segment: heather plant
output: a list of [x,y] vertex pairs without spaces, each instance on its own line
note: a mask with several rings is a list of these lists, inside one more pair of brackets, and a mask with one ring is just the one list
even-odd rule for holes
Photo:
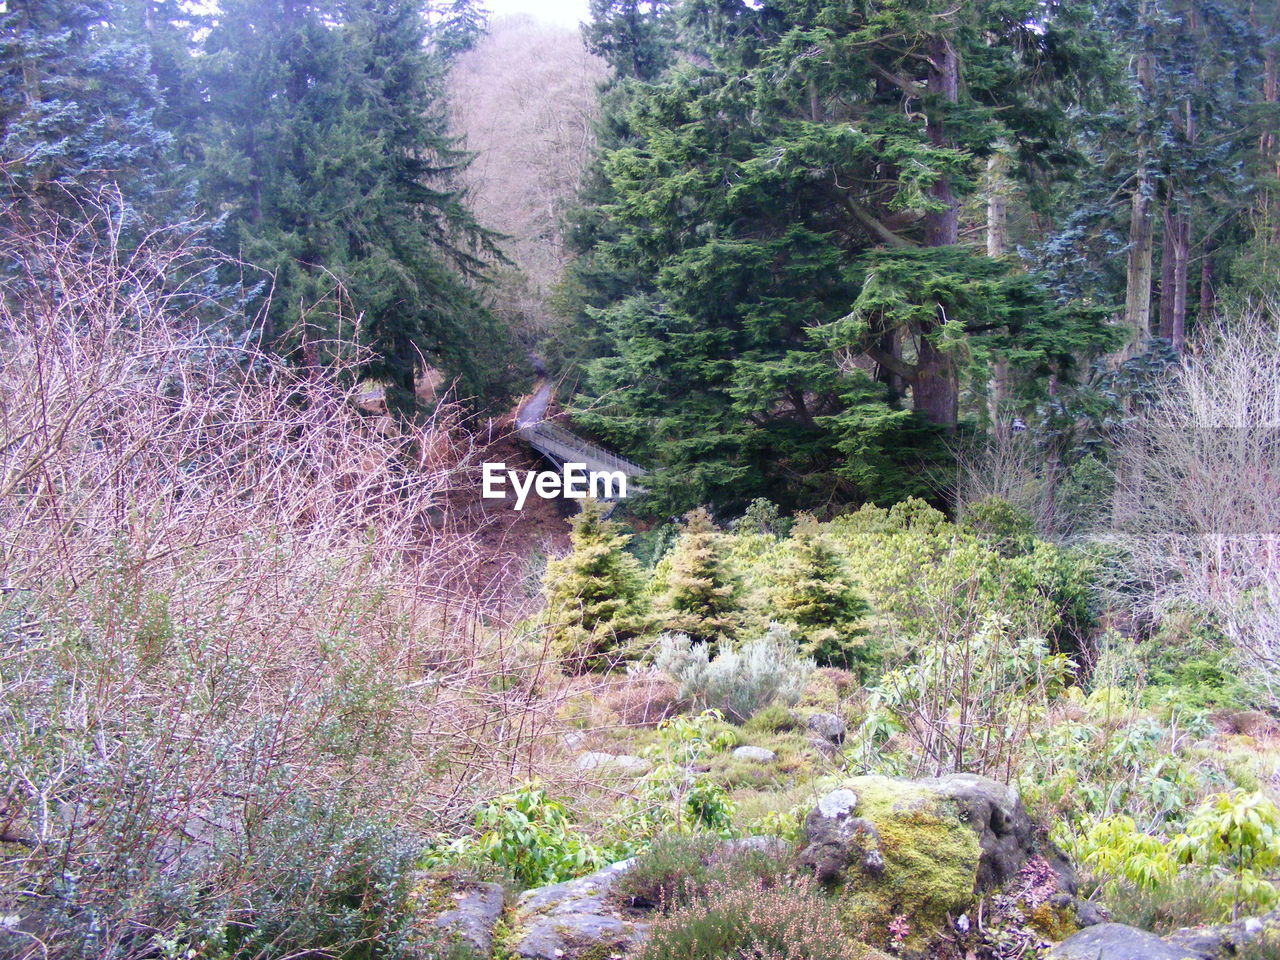
[[746,957],[755,960],[864,960],[871,952],[852,938],[842,923],[837,907],[811,881],[793,880],[780,884],[759,881],[743,883],[719,882],[710,885],[703,895],[655,920],[649,938],[636,956],[641,960],[718,960],[725,957]]
[[656,838],[612,888],[613,895],[625,905],[669,912],[706,897],[714,890],[752,886],[775,886],[787,881],[791,863],[776,847],[761,847],[746,843],[727,843],[715,833],[666,833]]
[[697,709],[718,709],[734,723],[743,723],[760,710],[774,703],[792,704],[798,700],[814,664],[798,653],[789,631],[773,623],[762,636],[748,641],[736,649],[726,649],[711,657],[708,645],[695,643],[685,635],[668,635],[660,639],[654,665],[673,677],[679,686],[681,699]]

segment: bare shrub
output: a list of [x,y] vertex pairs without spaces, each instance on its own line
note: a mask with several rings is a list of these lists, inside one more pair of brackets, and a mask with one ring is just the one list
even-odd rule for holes
[[1203,611],[1214,619],[1253,674],[1275,696],[1280,669],[1280,314],[1274,305],[1237,318],[1211,330],[1194,344],[1150,408],[1139,416],[1123,442],[1119,460],[1113,522],[1116,542],[1132,556],[1135,577],[1150,584],[1148,612],[1156,615],[1180,605]]
[[534,692],[546,664],[483,624],[463,589],[471,545],[431,531],[448,528],[440,504],[468,452],[447,411],[413,430],[389,435],[373,429],[352,403],[355,378],[331,369],[297,372],[230,335],[236,318],[204,292],[213,261],[199,249],[164,236],[149,237],[130,255],[116,245],[104,222],[7,225],[0,243],[0,414],[0,850],[0,953],[19,956],[156,957],[163,939],[196,952],[268,957],[300,950],[341,953],[374,936],[391,954],[404,937],[404,878],[416,852],[404,829],[438,827],[461,821],[474,799],[530,774],[543,718]]

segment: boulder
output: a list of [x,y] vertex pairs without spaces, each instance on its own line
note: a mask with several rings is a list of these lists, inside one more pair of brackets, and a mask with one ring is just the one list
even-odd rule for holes
[[757,746],[746,745],[735,748],[731,754],[736,758],[755,762],[766,763],[771,762],[776,759],[776,753],[769,749]]
[[1034,851],[1032,823],[1016,789],[988,778],[972,774],[951,774],[946,776],[918,781],[953,803],[962,821],[976,833],[982,853],[977,872],[977,891],[984,892],[994,889],[1016,875],[1028,858]]
[[624,913],[609,895],[613,882],[632,865],[632,861],[623,861],[581,878],[528,891],[520,897],[511,919],[511,950],[516,956],[535,960],[578,960],[588,956],[593,959],[625,954],[643,941],[648,932],[648,924]]
[[844,720],[835,714],[827,713],[813,713],[806,720],[807,729],[813,734],[814,739],[835,746],[843,744],[846,734],[847,728]]
[[1048,953],[1046,960],[1196,960],[1197,955],[1173,944],[1149,932],[1119,923],[1104,923],[1089,927],[1064,940]]
[[1017,790],[981,776],[959,774],[913,781],[879,776],[856,777],[821,798],[804,823],[805,842],[799,862],[836,890],[842,910],[855,927],[884,930],[895,917],[908,916],[912,932],[903,955],[924,950],[932,936],[943,930],[949,920],[972,908],[980,895],[1003,886],[1006,892],[1027,892],[1037,905],[1060,893],[1064,906],[1055,912],[1071,919],[1070,928],[1095,918],[1074,908],[1075,880],[1068,863],[1043,840],[1039,841]]
[[909,917],[911,933],[903,945],[907,954],[919,952],[946,923],[948,916],[957,916],[973,905],[982,851],[976,831],[960,817],[956,801],[934,788],[920,783],[877,776],[851,778],[842,788],[824,796],[805,821],[806,845],[799,862],[835,888],[841,911],[853,927],[884,933],[899,916]]
[[478,883],[468,885],[454,895],[455,905],[432,920],[433,926],[455,941],[465,943],[476,957],[492,956],[494,929],[503,912],[505,901],[505,891],[501,884],[494,883]]
[[1216,960],[1234,957],[1246,951],[1248,945],[1264,939],[1280,956],[1280,910],[1275,910],[1263,916],[1247,918],[1231,923],[1199,928],[1182,928],[1164,939],[1200,960]]
[[651,761],[640,757],[628,755],[617,755],[600,752],[587,752],[579,755],[575,766],[581,772],[599,771],[620,776],[641,776],[653,769]]
[[444,874],[422,874],[416,881],[414,895],[420,920],[415,924],[414,949],[410,955],[428,958],[439,956],[441,944],[463,945],[475,957],[488,957],[493,954],[495,929],[505,907],[505,890],[500,884],[466,881]]

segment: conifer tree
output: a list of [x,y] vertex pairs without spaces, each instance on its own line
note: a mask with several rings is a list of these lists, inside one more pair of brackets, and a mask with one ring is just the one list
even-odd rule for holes
[[631,537],[621,531],[620,525],[605,518],[604,505],[590,500],[572,521],[571,551],[567,556],[549,562],[542,583],[547,606],[543,615],[550,643],[569,673],[579,673],[607,668],[624,654],[625,645],[639,633],[643,625],[641,594],[643,583],[639,561],[624,550]]
[[875,652],[869,644],[866,629],[859,625],[869,612],[868,605],[850,584],[838,553],[823,537],[821,527],[811,515],[798,519],[792,533],[790,553],[775,583],[771,600],[779,621],[790,627],[804,654],[820,665],[851,670],[864,677],[875,664]]
[[3,195],[24,205],[34,203],[63,214],[78,215],[81,202],[97,202],[103,188],[118,187],[125,204],[122,214],[127,225],[134,225],[149,202],[173,138],[158,125],[156,114],[161,102],[151,69],[149,50],[136,33],[123,29],[124,11],[118,0],[8,0],[0,12],[0,160],[4,165]]
[[697,508],[686,515],[681,531],[673,548],[663,590],[656,603],[656,621],[662,630],[687,635],[693,642],[713,644],[733,637],[741,625],[742,602],[740,582],[730,569],[723,553],[724,537],[705,508]]
[[[434,50],[421,4],[412,0],[227,0],[220,20],[206,41],[205,78],[212,102],[202,189],[226,220],[225,247],[271,272],[273,283],[265,340],[310,362],[358,337],[344,322],[359,317],[358,342],[370,352],[364,372],[386,383],[389,406],[411,409],[419,376],[428,365],[461,378],[464,397],[499,393],[509,364],[508,342],[475,289],[494,246],[467,211],[456,175],[469,158],[447,134],[442,81],[446,58],[458,47],[458,4],[450,5],[445,51]],[[345,303],[346,311],[319,311],[314,305],[334,296]]]
[[1112,341],[1102,311],[1058,302],[1052,292],[1016,267],[961,245],[957,221],[996,141],[1009,143],[1019,173],[1069,151],[1069,111],[1105,58],[1091,29],[1091,5],[995,0],[960,5],[934,0],[864,5],[839,2],[725,3],[689,0],[679,6],[681,57],[659,79],[631,88],[618,142],[602,156],[604,229],[581,237],[589,243],[577,276],[590,293],[583,298],[584,327],[601,341],[600,356],[588,363],[574,416],[600,436],[665,468],[651,475],[652,503],[671,510],[695,501],[737,505],[763,494],[788,505],[822,496],[838,500],[890,499],[927,491],[926,468],[938,455],[938,436],[958,428],[964,381],[996,353],[1039,375],[1019,401],[1031,406],[1051,373],[1068,379],[1080,354],[1104,350]]

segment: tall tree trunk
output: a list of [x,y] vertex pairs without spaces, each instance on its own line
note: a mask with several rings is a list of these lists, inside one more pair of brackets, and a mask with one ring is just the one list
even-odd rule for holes
[[[1008,226],[1007,221],[1007,181],[1004,175],[1005,157],[1001,151],[993,152],[988,162],[987,241],[987,253],[992,259],[1003,257],[1007,251]],[[988,416],[993,429],[999,429],[1001,423],[1008,390],[1008,363],[1006,357],[998,356],[993,359],[991,376],[988,385]]]
[[[949,176],[940,176],[930,191],[942,209],[927,213],[925,220],[925,245],[931,247],[955,244],[958,240],[959,204],[955,197]],[[958,101],[959,83],[959,60],[955,49],[948,37],[937,37],[931,46],[928,76],[928,92],[931,97],[938,96],[949,105]],[[943,147],[951,145],[941,110],[936,108],[928,111],[926,131],[932,144]]]
[[[1140,91],[1139,121],[1143,128],[1137,140],[1138,159],[1132,201],[1127,262],[1126,302],[1124,318],[1134,340],[1139,343],[1151,337],[1151,300],[1154,236],[1152,209],[1153,178],[1150,163],[1151,142],[1147,129],[1148,99],[1154,83],[1154,56],[1147,40],[1138,56],[1136,68]],[[1142,4],[1141,20],[1144,27],[1149,28],[1152,4],[1148,0]]]
[[[912,388],[914,409],[930,422],[949,430],[954,428],[958,420],[958,376],[953,357],[937,349],[930,337],[946,319],[940,315],[935,322],[923,324],[919,332],[917,364]],[[927,213],[925,219],[925,244],[931,247],[952,245],[958,242],[959,204],[954,194],[949,176],[941,176],[934,184],[931,192],[941,209]],[[935,38],[931,46],[928,79],[928,94],[950,105],[958,101],[960,65],[956,51],[948,37]],[[942,107],[935,105],[928,112],[926,130],[931,142],[938,146],[950,146]]]
[[1181,353],[1185,346],[1187,305],[1188,295],[1188,275],[1190,244],[1190,214],[1181,210],[1173,216],[1174,230],[1173,300],[1169,329],[1167,335],[1176,350]]
[[1163,230],[1161,248],[1161,266],[1158,309],[1158,336],[1168,339],[1172,328],[1173,305],[1175,284],[1174,279],[1176,231],[1171,200],[1165,204],[1162,214]]

